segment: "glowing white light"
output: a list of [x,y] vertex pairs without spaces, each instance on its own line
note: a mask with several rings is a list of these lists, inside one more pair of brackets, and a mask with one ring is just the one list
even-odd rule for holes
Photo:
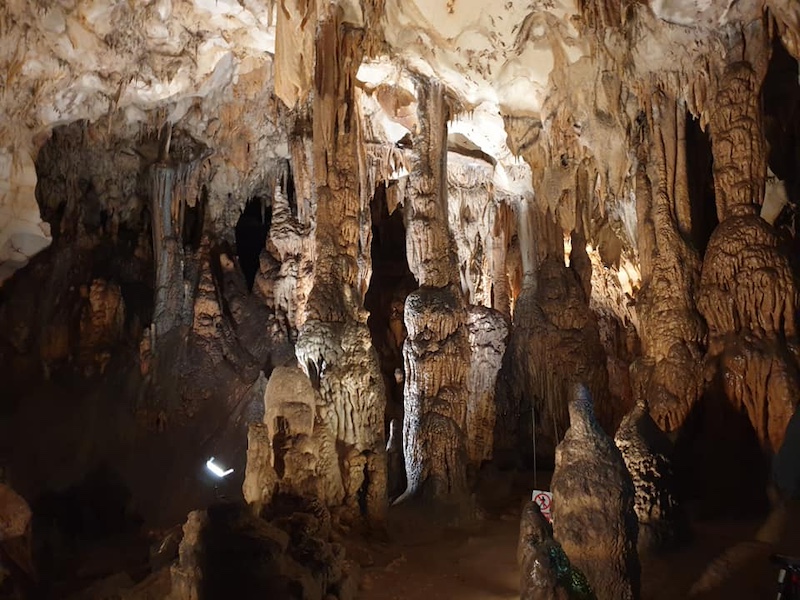
[[563,233],[564,253],[564,262],[566,267],[570,267],[570,261],[571,257],[572,247],[571,233]]
[[226,477],[232,473],[234,469],[223,470],[218,464],[214,463],[214,457],[211,457],[206,463],[206,467],[211,473],[220,478]]

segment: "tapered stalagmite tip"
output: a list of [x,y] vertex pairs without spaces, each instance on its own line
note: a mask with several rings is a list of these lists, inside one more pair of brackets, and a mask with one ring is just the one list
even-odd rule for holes
[[573,400],[579,402],[592,404],[592,399],[591,394],[587,387],[582,383],[575,383],[573,386]]

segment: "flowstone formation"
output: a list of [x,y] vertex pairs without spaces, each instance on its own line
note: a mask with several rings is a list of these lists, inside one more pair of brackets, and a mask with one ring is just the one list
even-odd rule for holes
[[755,25],[743,32],[736,51],[744,54],[743,59],[726,65],[720,77],[718,97],[712,107],[709,122],[714,163],[714,186],[720,223],[712,234],[703,267],[698,305],[709,326],[708,360],[723,383],[724,393],[735,408],[746,412],[764,451],[774,453],[779,447],[800,391],[798,369],[796,315],[798,288],[785,246],[772,225],[763,220],[758,214],[764,198],[767,156],[758,96],[766,69],[768,52],[766,35],[762,28]]
[[598,599],[634,599],[640,597],[640,566],[637,551],[638,526],[635,508],[635,488],[621,454],[610,438],[603,432],[594,415],[591,396],[584,385],[576,385],[573,392],[574,396],[569,406],[570,427],[556,450],[556,462],[551,485],[553,500],[554,538],[561,546],[573,565],[583,573]]

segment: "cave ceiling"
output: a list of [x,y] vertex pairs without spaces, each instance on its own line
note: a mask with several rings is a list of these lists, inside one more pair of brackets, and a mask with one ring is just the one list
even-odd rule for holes
[[[660,87],[670,88],[702,123],[718,70],[736,53],[759,52],[740,42],[754,22],[764,21],[794,57],[800,55],[800,6],[792,0],[747,1],[665,0],[623,3],[586,0],[485,1],[481,0],[383,0],[377,8],[378,22],[364,23],[364,0],[317,3],[306,0],[156,0],[141,2],[105,0],[5,1],[0,18],[0,282],[50,243],[52,233],[40,217],[35,198],[37,152],[55,127],[77,121],[122,120],[130,127],[164,121],[175,123],[213,150],[220,128],[219,113],[236,85],[245,80],[248,95],[273,94],[291,109],[306,103],[312,86],[316,24],[337,9],[345,26],[367,27],[366,57],[358,72],[364,107],[375,141],[396,143],[415,128],[415,81],[439,80],[444,85],[450,106],[449,145],[457,152],[480,156],[494,167],[494,186],[525,197],[531,196],[529,176],[521,166],[520,155],[536,171],[543,153],[525,151],[545,145],[544,162],[556,156],[593,160],[593,170],[610,204],[626,195],[624,183],[636,167],[627,141],[640,104],[632,96]],[[285,133],[265,123],[271,143],[264,143],[262,160],[289,156]],[[575,216],[565,215],[562,223],[568,230]],[[220,188],[231,180],[230,174],[216,182]]]

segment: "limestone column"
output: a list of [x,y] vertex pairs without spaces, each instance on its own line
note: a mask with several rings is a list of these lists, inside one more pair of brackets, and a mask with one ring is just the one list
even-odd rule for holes
[[386,458],[384,434],[385,389],[367,325],[367,315],[360,292],[363,282],[359,281],[359,261],[369,260],[369,248],[360,248],[361,227],[370,227],[369,219],[362,218],[361,176],[364,166],[361,120],[355,77],[363,56],[364,31],[342,23],[340,10],[332,10],[333,14],[321,23],[317,31],[313,105],[313,178],[317,196],[314,281],[307,300],[305,321],[297,336],[296,357],[319,394],[320,404],[316,407],[314,436],[328,438],[332,442],[324,445],[333,456],[317,457],[320,464],[328,463],[340,469],[344,493],[343,507],[347,518],[365,516],[372,522],[382,521],[386,507]]
[[460,292],[459,278],[454,260],[455,252],[448,227],[446,183],[446,164],[447,108],[442,86],[437,81],[425,81],[417,85],[420,129],[414,140],[414,161],[409,183],[408,205],[407,252],[410,268],[421,287],[407,297],[404,315],[408,335],[403,348],[406,379],[404,393],[405,412],[403,438],[408,487],[400,500],[413,497],[464,504],[468,493],[466,476],[467,456],[466,430],[469,353],[464,302]]
[[[709,124],[714,164],[714,181],[719,224],[711,236],[703,265],[698,306],[709,326],[708,360],[713,365],[727,397],[734,407],[746,411],[764,451],[773,452],[779,447],[800,392],[797,360],[789,348],[796,348],[798,291],[786,249],[773,227],[758,215],[763,200],[767,166],[766,147],[759,103],[761,86],[766,70],[765,60],[745,60],[729,63],[722,74],[714,105],[710,111]],[[756,34],[745,46],[758,46],[760,38]]]

